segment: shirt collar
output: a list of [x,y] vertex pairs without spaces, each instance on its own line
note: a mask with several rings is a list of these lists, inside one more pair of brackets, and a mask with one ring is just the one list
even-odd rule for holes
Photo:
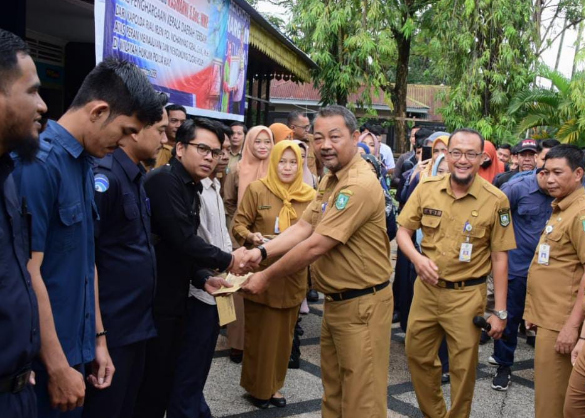
[[582,187],[578,187],[576,190],[569,195],[563,198],[563,199],[559,201],[556,198],[553,202],[553,207],[558,206],[558,207],[561,211],[565,210],[575,201],[580,197],[584,195],[585,195],[585,189]]
[[340,170],[332,174],[339,180],[340,180],[345,176],[346,176],[350,169],[352,167],[359,161],[363,161],[362,156],[358,153],[357,152],[347,165]]
[[191,176],[186,170],[183,165],[177,158],[173,157],[169,162],[169,163],[173,169],[178,174],[181,179],[185,184],[190,183],[194,183],[192,184],[199,183],[200,182],[195,182]]
[[7,152],[1,156],[0,157],[0,186],[4,184],[4,182],[13,170],[14,168],[14,163],[8,152]]
[[[468,190],[465,196],[470,195],[477,199],[480,193],[482,187],[481,183],[482,179],[477,173],[474,178],[471,186]],[[448,194],[454,197],[454,194],[451,185],[450,179],[451,175],[449,174],[444,176],[443,182],[440,188],[442,190],[446,190]]]
[[526,180],[528,183],[528,192],[531,194],[539,192],[540,193],[545,194],[541,189],[538,184],[536,171],[534,171],[533,174],[528,175],[528,177]]
[[120,148],[119,148],[114,151],[113,156],[119,163],[129,179],[133,182],[141,175],[143,174],[141,170],[141,164],[135,164],[129,156]]
[[61,144],[68,153],[75,158],[79,158],[84,151],[84,149],[80,142],[73,136],[63,127],[57,122],[49,119],[46,132],[51,131],[55,134],[54,137],[48,135],[49,138],[54,139]]

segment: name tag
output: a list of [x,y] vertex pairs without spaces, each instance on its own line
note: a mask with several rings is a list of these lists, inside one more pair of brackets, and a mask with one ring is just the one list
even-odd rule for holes
[[550,247],[548,244],[542,244],[539,246],[538,257],[538,264],[545,265],[549,265]]
[[469,262],[471,261],[472,251],[472,244],[470,243],[462,243],[461,246],[459,257],[459,261],[465,262]]
[[272,206],[268,205],[262,205],[264,206],[260,206],[259,205],[258,210],[267,210],[272,208]]
[[429,208],[423,208],[423,214],[426,215],[434,216],[438,217],[442,216],[442,212],[443,211]]

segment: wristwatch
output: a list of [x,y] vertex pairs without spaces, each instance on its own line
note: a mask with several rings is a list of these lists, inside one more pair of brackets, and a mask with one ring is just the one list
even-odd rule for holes
[[262,245],[256,247],[261,253],[262,261],[266,260],[267,256],[267,252],[264,246]]
[[506,320],[508,315],[508,311],[506,310],[495,310],[493,314],[501,320]]

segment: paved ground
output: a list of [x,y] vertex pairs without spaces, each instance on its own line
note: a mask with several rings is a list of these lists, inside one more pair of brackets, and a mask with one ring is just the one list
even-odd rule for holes
[[[289,404],[286,408],[271,407],[266,410],[258,410],[247,401],[244,390],[239,386],[240,366],[229,362],[225,336],[221,335],[219,339],[216,354],[205,391],[206,398],[215,417],[246,418],[284,417],[315,418],[320,417],[320,406],[322,391],[320,376],[319,332],[323,306],[321,301],[311,305],[311,313],[303,317],[302,326],[305,331],[302,341],[302,351],[301,370],[289,370],[283,392]],[[513,417],[518,418],[534,417],[533,398],[534,394],[533,375],[533,349],[524,343],[522,338],[517,351],[517,362],[514,369],[512,384],[507,392],[497,392],[491,389],[491,377],[495,370],[487,364],[487,359],[492,353],[492,343],[480,347],[480,361],[471,417],[478,418]],[[394,328],[392,334],[388,394],[388,416],[392,418],[405,417],[422,417],[418,409],[404,353],[404,333],[398,328]],[[448,397],[449,385],[444,385],[443,389]]]

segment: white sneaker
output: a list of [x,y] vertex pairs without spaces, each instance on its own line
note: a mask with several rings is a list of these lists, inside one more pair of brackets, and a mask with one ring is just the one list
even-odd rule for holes
[[308,314],[309,312],[309,308],[306,297],[302,302],[300,309],[300,313],[304,315]]
[[499,364],[495,359],[493,356],[490,356],[488,360],[488,363],[492,366],[499,366]]

